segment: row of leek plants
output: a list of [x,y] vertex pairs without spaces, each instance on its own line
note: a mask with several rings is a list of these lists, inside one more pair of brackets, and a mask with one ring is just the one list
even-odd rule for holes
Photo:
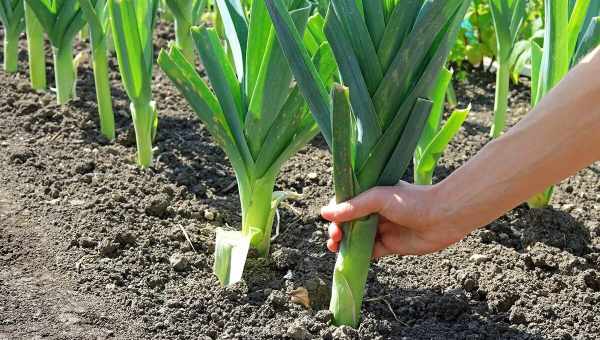
[[[111,1],[103,0],[0,0],[0,19],[5,27],[4,56],[4,69],[8,72],[17,72],[18,60],[18,37],[25,28],[28,42],[29,69],[32,88],[43,91],[46,87],[46,71],[44,45],[44,38],[47,37],[52,48],[56,96],[58,104],[66,104],[76,97],[77,61],[73,54],[74,40],[84,27],[89,34],[91,45],[91,60],[94,74],[101,133],[109,140],[115,139],[115,121],[113,112],[108,60],[109,50],[113,45],[112,35],[117,43],[115,47],[123,84],[131,100],[131,113],[133,118],[138,150],[138,163],[142,168],[152,165],[152,140],[156,132],[157,118],[155,107],[151,99],[151,85],[153,61],[152,35],[158,1],[118,0]],[[194,3],[194,13],[201,13],[203,1],[198,1]],[[187,1],[173,1],[184,8]],[[187,29],[183,25],[180,31]]]

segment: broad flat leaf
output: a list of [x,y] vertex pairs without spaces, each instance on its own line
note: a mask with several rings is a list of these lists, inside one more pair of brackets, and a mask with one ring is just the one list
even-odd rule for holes
[[424,172],[433,172],[439,159],[449,143],[454,137],[466,119],[470,110],[470,108],[462,110],[454,110],[447,121],[434,137],[423,153],[423,156],[419,162],[417,171]]
[[274,25],[277,29],[277,35],[281,46],[287,59],[289,65],[315,118],[327,143],[331,146],[331,133],[330,108],[331,102],[324,85],[315,66],[312,62],[307,50],[302,46],[302,39],[284,5],[279,0],[265,0]]
[[242,81],[244,76],[244,68],[246,53],[248,34],[248,26],[244,12],[244,10],[240,0],[214,0],[219,10],[227,39],[232,53],[236,72],[239,80]]
[[192,29],[192,35],[196,42],[197,48],[209,79],[216,96],[220,103],[237,146],[244,160],[248,167],[252,167],[254,162],[244,135],[241,117],[242,117],[241,92],[240,85],[228,60],[216,32],[213,28],[208,29],[204,27],[196,27]]

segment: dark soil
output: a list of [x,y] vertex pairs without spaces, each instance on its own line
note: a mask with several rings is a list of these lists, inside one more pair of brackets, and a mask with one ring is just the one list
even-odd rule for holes
[[[156,68],[154,94],[160,113],[155,167],[143,172],[134,163],[135,148],[127,98],[119,84],[114,57],[111,61],[118,140],[109,144],[99,135],[92,72],[86,63],[79,68],[78,99],[65,106],[56,106],[53,93],[36,93],[28,87],[25,54],[21,55],[21,71],[14,76],[0,72],[0,339],[40,338],[195,339],[233,338],[256,339],[288,338],[297,339],[596,339],[600,337],[600,165],[591,166],[557,186],[552,208],[533,212],[522,206],[443,252],[423,257],[390,257],[373,264],[363,308],[363,320],[358,330],[331,327],[327,304],[335,255],[325,251],[325,222],[318,217],[318,208],[331,198],[331,161],[323,141],[317,139],[286,164],[278,180],[278,188],[303,193],[305,198],[281,207],[281,232],[273,243],[271,260],[249,260],[244,281],[229,288],[220,288],[211,270],[215,228],[225,226],[238,227],[240,222],[238,197],[234,177],[227,160],[163,73]],[[455,84],[461,105],[473,104],[472,115],[442,159],[436,180],[440,180],[475,154],[486,142],[493,101],[493,74],[471,73],[465,83]],[[528,110],[527,84],[516,87],[512,96],[512,124]],[[157,46],[165,46],[172,33],[161,25]],[[310,309],[296,302],[304,287],[309,293]]]

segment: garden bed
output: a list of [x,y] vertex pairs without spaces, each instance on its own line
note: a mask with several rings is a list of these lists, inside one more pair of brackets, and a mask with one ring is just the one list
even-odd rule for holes
[[[359,330],[330,327],[327,309],[335,255],[326,251],[326,224],[318,215],[319,208],[332,197],[331,161],[325,144],[319,137],[286,164],[277,182],[277,188],[302,193],[304,198],[281,207],[280,232],[273,243],[271,260],[249,260],[243,282],[222,289],[212,271],[215,228],[228,226],[239,229],[240,217],[235,178],[226,159],[161,70],[155,69],[154,96],[160,113],[155,166],[144,172],[135,165],[135,139],[128,111],[128,100],[120,86],[114,56],[110,61],[118,140],[108,144],[99,134],[92,72],[86,63],[79,68],[78,99],[65,106],[56,106],[54,95],[30,90],[22,53],[19,75],[0,74],[0,338],[50,337],[55,338],[233,338],[266,339],[288,337],[296,339],[312,338],[501,339],[595,339],[600,337],[600,166],[595,164],[557,186],[552,208],[536,211],[520,207],[447,250],[423,257],[389,257],[372,264]],[[441,161],[435,177],[437,182],[473,156],[486,143],[493,102],[493,75],[475,69],[464,82],[455,84],[461,106],[473,105],[472,113]],[[512,124],[528,110],[528,87],[519,85],[511,94]],[[172,34],[161,25],[156,43],[164,47]],[[302,306],[301,287],[307,289],[310,307]]]

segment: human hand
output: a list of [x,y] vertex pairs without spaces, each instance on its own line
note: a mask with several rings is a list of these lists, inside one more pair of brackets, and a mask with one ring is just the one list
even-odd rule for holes
[[397,186],[391,187],[376,187],[346,202],[339,204],[334,203],[322,208],[321,213],[324,218],[332,222],[329,227],[329,238],[327,242],[328,249],[333,252],[337,252],[344,233],[340,226],[344,222],[360,218],[375,213],[379,214],[379,224],[373,252],[374,258],[395,254],[402,255],[420,255],[438,251],[462,239],[468,232],[459,227],[454,227],[444,223],[443,212],[441,208],[440,199],[434,186],[418,186],[403,182]]

